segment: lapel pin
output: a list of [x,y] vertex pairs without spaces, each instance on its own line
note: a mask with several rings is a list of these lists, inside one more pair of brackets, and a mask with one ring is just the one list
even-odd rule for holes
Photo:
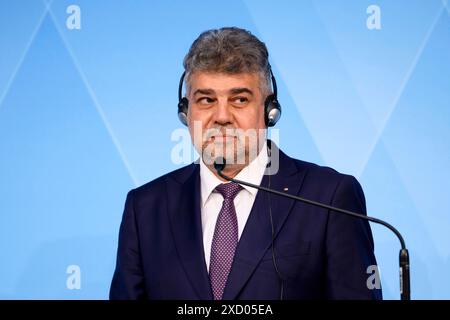
[[282,190],[287,191],[288,191],[288,187],[286,187]]

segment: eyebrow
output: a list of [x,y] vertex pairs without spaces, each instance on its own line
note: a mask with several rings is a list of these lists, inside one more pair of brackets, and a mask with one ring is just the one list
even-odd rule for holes
[[253,92],[249,89],[245,87],[240,87],[238,88],[233,88],[228,91],[232,94],[234,94],[247,93],[251,95],[253,95]]
[[[253,95],[253,91],[245,87],[236,87],[238,88],[233,88],[228,91],[230,94],[234,94],[247,93],[251,95]],[[196,94],[200,94],[209,95],[213,94],[216,92],[212,89],[208,88],[204,89],[198,89],[193,93],[194,97]]]
[[193,93],[194,97],[196,94],[201,94],[210,95],[214,93],[214,90],[212,89],[198,89]]

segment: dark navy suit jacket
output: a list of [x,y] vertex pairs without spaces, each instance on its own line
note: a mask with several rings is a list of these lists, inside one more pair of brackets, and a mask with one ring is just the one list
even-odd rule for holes
[[[199,164],[194,163],[167,174],[129,192],[127,197],[119,235],[117,262],[110,290],[110,299],[213,299],[204,254],[201,221]],[[376,265],[372,235],[368,222],[275,195],[270,195],[275,233],[274,245],[279,272],[284,281],[284,299],[381,299],[381,289],[368,289],[367,281],[371,273],[367,274],[367,266]],[[272,236],[267,192],[259,191],[237,247],[233,264],[222,299],[280,299],[280,280],[274,268],[271,246]],[[271,187],[278,190],[288,189],[289,193],[360,213],[366,214],[365,198],[361,186],[353,176],[341,174],[330,168],[291,158],[279,150],[279,172],[271,177]],[[261,185],[268,186],[268,176],[264,175]]]

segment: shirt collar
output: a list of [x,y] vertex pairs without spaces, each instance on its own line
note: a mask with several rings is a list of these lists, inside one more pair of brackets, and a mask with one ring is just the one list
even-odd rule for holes
[[[235,177],[236,179],[248,182],[253,184],[260,185],[263,176],[268,162],[268,156],[266,151],[267,147],[267,141],[264,141],[262,148],[255,159],[248,165],[241,170]],[[221,180],[204,164],[203,159],[199,159],[200,167],[201,195],[202,207],[204,206],[208,198],[218,184],[225,183]],[[242,185],[244,189],[251,193],[252,196],[255,196],[258,190],[254,188]]]

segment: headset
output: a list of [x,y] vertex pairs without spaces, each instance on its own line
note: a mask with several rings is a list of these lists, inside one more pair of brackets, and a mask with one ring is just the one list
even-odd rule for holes
[[[276,80],[272,71],[270,64],[269,63],[268,67],[270,74],[272,85],[273,93],[267,96],[264,103],[264,107],[265,115],[264,113],[265,124],[267,127],[271,127],[275,125],[281,116],[281,106],[277,98],[277,87]],[[185,76],[187,72],[183,72],[180,78],[178,92],[178,117],[181,122],[186,126],[188,126],[187,117],[189,102],[188,98],[182,96],[182,89]]]

